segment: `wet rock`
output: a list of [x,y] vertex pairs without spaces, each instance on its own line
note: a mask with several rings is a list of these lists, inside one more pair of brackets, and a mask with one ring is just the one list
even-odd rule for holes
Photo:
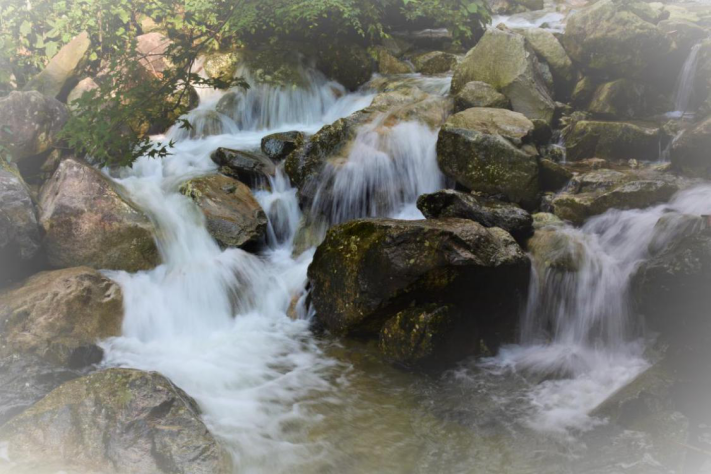
[[648,5],[637,1],[624,2],[613,0],[602,0],[576,12],[568,17],[565,33],[562,37],[562,43],[571,58],[576,63],[588,72],[592,74],[634,78],[641,77],[646,69],[662,61],[672,48],[671,40],[651,22],[655,20],[655,14]]
[[338,43],[331,43],[322,47],[318,52],[317,67],[328,76],[337,81],[350,90],[355,90],[369,80],[374,71],[372,60],[365,49],[354,43],[350,42],[346,44]]
[[473,49],[469,51],[461,63],[456,67],[452,82],[452,93],[457,94],[469,81],[479,81],[487,83],[510,99],[513,110],[521,113],[530,119],[542,119],[548,122],[552,121],[555,109],[555,105],[545,84],[536,54],[522,35],[498,29],[489,29]]
[[666,212],[657,222],[653,231],[653,235],[648,247],[649,255],[656,255],[663,251],[666,247],[683,237],[692,235],[704,229],[708,224],[707,220],[703,217],[696,215],[683,214],[675,212]]
[[575,85],[576,79],[576,70],[571,60],[557,38],[549,31],[539,28],[525,28],[515,30],[515,32],[524,36],[541,61],[545,62],[550,68],[554,85],[555,94],[559,101],[569,97]]
[[303,143],[305,137],[303,133],[296,131],[290,132],[283,132],[271,134],[264,137],[261,141],[261,149],[264,154],[272,160],[277,161],[283,160],[299,146]]
[[216,79],[228,83],[235,77],[240,59],[240,55],[235,52],[227,51],[220,51],[209,54],[204,60],[203,67],[206,74],[209,78]]
[[136,47],[136,52],[139,58],[139,62],[148,77],[161,79],[164,71],[172,66],[167,56],[167,52],[171,44],[170,39],[158,32],[151,32],[136,37],[137,46]]
[[582,120],[576,123],[566,135],[566,155],[569,160],[574,161],[594,157],[613,160],[623,160],[636,159],[644,161],[654,161],[659,157],[660,149],[660,129],[640,126],[632,123],[620,122],[610,122]]
[[577,273],[581,268],[585,252],[582,243],[562,227],[562,221],[552,219],[548,214],[545,224],[540,224],[533,235],[527,242],[526,246],[538,271],[538,275],[545,276],[548,270],[567,273]]
[[52,58],[44,69],[25,86],[25,90],[35,90],[48,97],[65,98],[80,76],[89,59],[91,41],[87,32],[82,32],[61,48],[57,54]]
[[415,56],[412,60],[416,71],[423,74],[428,75],[442,74],[450,71],[457,65],[457,58],[455,55],[441,51],[433,51]]
[[33,406],[0,428],[0,441],[6,443],[8,456],[19,465],[26,465],[29,469],[41,470],[51,466],[56,471],[61,470],[132,474],[155,472],[188,473],[230,473],[228,458],[202,422],[197,405],[190,397],[164,377],[156,373],[127,369],[108,369],[63,384]]
[[222,247],[241,247],[258,244],[264,240],[267,224],[266,215],[246,185],[229,177],[220,175],[213,175],[200,178],[193,179],[183,184],[180,189],[182,193],[194,200],[206,218],[207,228],[210,233]]
[[543,191],[557,192],[569,183],[573,176],[571,172],[559,164],[549,159],[540,159],[539,178],[540,189]]
[[57,268],[75,267],[84,265],[99,269],[125,270],[132,272],[153,268],[161,262],[154,238],[154,227],[146,216],[126,197],[125,192],[121,187],[90,166],[73,158],[69,158],[61,162],[53,176],[42,188],[39,200],[39,221],[45,232],[44,244],[50,266]]
[[537,156],[518,147],[527,140],[534,128],[533,124],[521,114],[502,109],[472,108],[451,116],[440,131],[437,144],[438,165],[443,172],[468,189],[488,195],[503,195],[509,200],[531,208],[537,198],[539,189],[538,178],[539,165]]
[[515,204],[507,203],[493,199],[451,190],[443,190],[437,192],[420,196],[417,201],[418,208],[426,218],[431,219],[451,217],[469,219],[479,223],[485,227],[498,227],[510,233],[519,241],[529,236],[532,232],[532,219],[530,214]]
[[594,192],[599,191],[606,191],[619,184],[628,181],[628,175],[623,172],[610,169],[597,169],[577,175],[572,179],[571,186],[571,191],[577,194]]
[[465,85],[454,98],[455,112],[459,112],[474,107],[481,107],[510,109],[511,105],[509,100],[490,85],[480,81],[471,81]]
[[380,74],[390,75],[397,74],[405,74],[413,72],[412,67],[403,61],[400,60],[394,56],[385,48],[379,48],[376,52],[378,59],[378,70]]
[[409,308],[399,312],[384,324],[379,334],[379,348],[385,358],[399,365],[407,367],[430,369],[444,368],[476,352],[476,329],[469,331],[462,331],[462,316],[454,307],[431,304],[420,307]]
[[623,78],[602,84],[597,87],[587,108],[589,112],[599,117],[625,119],[637,119],[647,117],[665,112],[672,108],[671,104],[658,92],[651,85]]
[[389,219],[363,219],[332,227],[317,250],[308,272],[312,288],[311,298],[319,321],[337,335],[376,335],[392,316],[410,306],[430,303],[453,304],[463,311],[489,347],[494,347],[501,341],[511,337],[516,323],[519,298],[525,294],[528,282],[529,261],[509,233],[497,228],[488,229],[471,220],[449,218],[423,221],[401,221]]
[[57,136],[70,116],[65,105],[53,98],[46,97],[36,91],[20,92],[15,91],[0,100],[0,144],[8,150],[15,162],[19,162],[27,158],[46,152],[59,143]]
[[253,188],[263,186],[267,183],[268,177],[274,176],[275,171],[275,167],[272,161],[268,158],[259,154],[225,148],[220,147],[210,155],[211,160],[220,167],[222,172],[244,183]]
[[41,238],[34,205],[28,187],[17,170],[0,159],[0,259],[3,263],[0,269],[0,284],[24,273],[24,268],[39,252],[41,245]]
[[219,100],[216,105],[215,111],[226,116],[231,118],[239,127],[241,124],[241,117],[239,114],[238,106],[243,99],[243,94],[238,91],[232,90],[225,93]]
[[533,226],[534,230],[542,229],[548,227],[557,227],[565,225],[564,221],[563,221],[552,213],[544,212],[539,212],[532,215],[533,221]]
[[19,285],[0,292],[0,326],[2,330],[0,352],[2,356],[17,354],[21,356],[35,356],[55,365],[71,368],[77,368],[100,362],[104,352],[95,344],[100,340],[120,335],[123,316],[123,301],[120,287],[97,271],[88,267],[77,267],[67,269],[38,273]]
[[686,130],[673,143],[670,156],[672,164],[675,169],[690,176],[711,178],[711,155],[708,150],[711,150],[711,116],[710,116],[694,127]]

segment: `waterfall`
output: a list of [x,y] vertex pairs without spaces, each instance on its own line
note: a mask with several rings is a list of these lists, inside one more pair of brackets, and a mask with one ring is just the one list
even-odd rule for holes
[[542,377],[544,381],[536,386],[527,396],[534,410],[529,419],[530,426],[543,431],[567,433],[571,430],[588,429],[600,422],[587,416],[590,411],[647,367],[642,327],[635,319],[630,305],[629,286],[631,278],[640,263],[648,257],[648,248],[653,238],[656,247],[673,238],[673,232],[662,235],[655,233],[655,226],[661,216],[669,211],[697,215],[711,213],[711,186],[705,185],[678,193],[669,203],[641,210],[612,210],[591,219],[580,230],[567,226],[547,228],[560,236],[560,252],[564,252],[575,267],[571,272],[548,267],[540,274],[534,269],[534,279],[526,312],[523,318],[521,344],[504,348],[496,359],[486,362],[491,368],[505,368]]
[[695,79],[698,61],[698,54],[702,44],[701,41],[692,47],[685,61],[677,79],[673,95],[674,99],[674,110],[670,115],[678,117],[682,117],[688,110],[692,96],[694,91]]

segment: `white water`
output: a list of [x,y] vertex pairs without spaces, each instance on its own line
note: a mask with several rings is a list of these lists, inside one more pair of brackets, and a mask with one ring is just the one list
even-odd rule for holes
[[690,101],[694,91],[695,79],[698,61],[698,53],[703,43],[699,42],[692,47],[685,61],[677,79],[673,95],[674,99],[674,111],[666,115],[673,117],[683,117],[689,109]]
[[563,32],[565,28],[565,15],[561,13],[552,11],[540,10],[509,15],[497,15],[493,16],[491,25],[494,27],[501,23],[512,29],[519,28],[539,28],[544,27],[545,30],[552,32]]

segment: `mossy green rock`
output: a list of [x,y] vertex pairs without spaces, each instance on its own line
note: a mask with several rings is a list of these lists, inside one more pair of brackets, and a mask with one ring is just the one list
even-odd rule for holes
[[25,90],[35,90],[49,97],[65,98],[78,79],[89,59],[91,41],[87,32],[82,32],[61,48],[57,54],[52,58],[44,69],[25,86]]
[[14,162],[18,162],[26,158],[46,152],[59,143],[58,135],[69,118],[69,114],[65,105],[53,98],[47,97],[35,91],[23,92],[14,91],[0,100],[0,144],[8,150]]
[[531,256],[532,262],[536,267],[540,276],[544,279],[547,271],[574,273],[578,272],[584,262],[585,248],[580,241],[576,240],[576,236],[562,226],[562,222],[549,219],[549,223],[536,230],[534,234],[527,242],[527,249]]
[[203,69],[209,78],[216,79],[227,82],[231,81],[235,77],[240,59],[240,55],[238,53],[231,51],[222,51],[209,54],[204,60]]
[[444,368],[469,355],[475,354],[478,348],[476,331],[462,330],[462,317],[456,309],[450,306],[441,306],[431,304],[420,307],[409,308],[399,312],[385,323],[380,332],[379,339],[379,349],[385,358],[399,365],[415,368],[432,369]]
[[381,47],[376,50],[376,54],[378,59],[378,73],[388,75],[399,74],[405,74],[413,72],[413,70],[411,66],[392,55],[386,48]]
[[498,228],[488,229],[478,223],[464,219],[448,218],[419,221],[402,221],[390,219],[363,219],[336,226],[329,230],[323,243],[318,247],[308,273],[312,288],[311,299],[319,321],[332,332],[339,335],[377,335],[385,322],[398,312],[410,306],[435,302],[456,305],[477,321],[476,326],[482,330],[482,337],[505,339],[516,325],[518,300],[525,294],[528,283],[529,261],[511,235]]
[[658,158],[660,151],[660,130],[627,122],[616,122],[583,120],[576,123],[570,131],[566,133],[565,139],[567,160],[574,161],[582,160],[588,158],[599,158],[611,160],[624,160],[635,159],[643,161],[653,161]]
[[685,130],[679,138],[674,141],[671,151],[671,161],[674,168],[683,173],[692,176],[709,178],[711,175],[711,115],[691,129]]
[[654,89],[654,87],[642,82],[623,78],[599,85],[593,94],[588,108],[589,112],[598,117],[616,119],[638,119],[647,117],[670,110],[672,106],[664,96]]
[[120,286],[87,266],[39,273],[19,285],[0,292],[0,328],[2,329],[0,351],[1,355],[18,354],[24,357],[34,355],[50,363],[62,366],[76,368],[100,362],[103,352],[95,345],[100,340],[120,335],[123,316],[123,301]]
[[457,57],[453,54],[441,51],[432,51],[418,55],[412,58],[412,62],[414,65],[417,72],[427,75],[443,74],[452,70],[457,65]]
[[555,104],[545,83],[536,54],[523,36],[512,32],[498,29],[489,29],[473,49],[469,51],[463,60],[455,69],[452,84],[452,93],[457,94],[468,82],[479,81],[487,83],[509,98],[514,111],[520,112],[530,119],[542,119],[551,123],[555,109]]
[[[521,204],[525,207],[533,207],[539,193],[539,168],[538,157],[522,150],[518,147],[533,130],[533,124],[520,114],[502,109],[482,109],[474,108],[454,115],[441,128],[437,143],[438,163],[442,171],[467,189],[489,195],[502,195],[511,201]],[[497,111],[495,118],[492,111]]]
[[500,93],[489,84],[479,81],[471,81],[464,86],[455,96],[454,101],[455,112],[459,112],[474,107],[501,108],[510,109],[511,105],[509,99],[504,95]]
[[374,71],[373,60],[365,49],[357,44],[350,42],[346,44],[334,42],[328,42],[328,44],[323,44],[318,52],[317,67],[328,76],[337,81],[350,90],[355,90],[370,79]]
[[562,38],[562,43],[572,60],[588,72],[600,75],[611,75],[615,77],[640,77],[646,69],[662,60],[672,50],[672,42],[653,22],[656,16],[649,6],[641,2],[622,0],[602,0],[572,14],[568,19],[565,32]]
[[45,232],[44,244],[49,263],[52,267],[62,268],[86,265],[98,269],[126,270],[131,272],[150,269],[160,264],[161,260],[154,238],[155,229],[151,222],[126,195],[125,190],[92,167],[71,157],[62,161],[52,177],[42,188],[39,200],[39,221]]
[[224,474],[231,472],[228,457],[201,421],[198,407],[190,397],[158,373],[126,369],[109,369],[62,384],[33,406],[0,428],[0,442],[6,444],[8,455],[16,465],[27,466],[29,472],[43,471],[51,466],[56,471],[134,474],[157,473]]

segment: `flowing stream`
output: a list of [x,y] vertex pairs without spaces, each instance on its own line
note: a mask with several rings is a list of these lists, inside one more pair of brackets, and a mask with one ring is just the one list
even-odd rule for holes
[[[574,436],[602,422],[588,417],[589,411],[647,366],[642,338],[628,307],[627,285],[634,267],[643,259],[657,219],[668,208],[698,214],[711,212],[711,187],[681,193],[669,205],[634,211],[611,211],[588,222],[582,229],[561,228],[578,251],[578,271],[565,275],[546,273],[535,276],[520,345],[504,348],[496,358],[466,363],[438,378],[399,371],[382,362],[368,344],[356,341],[337,341],[312,335],[307,318],[288,318],[288,307],[303,295],[313,248],[293,258],[293,239],[301,217],[296,192],[280,169],[267,190],[255,190],[255,196],[270,217],[268,244],[258,256],[236,249],[222,250],[206,231],[204,218],[190,199],[178,193],[179,184],[191,178],[217,172],[208,155],[218,147],[256,149],[262,137],[275,131],[300,130],[313,133],[323,125],[370,105],[373,93],[348,93],[316,72],[304,70],[310,85],[306,90],[253,87],[230,115],[219,116],[220,126],[194,134],[175,129],[169,135],[177,141],[173,154],[161,160],[142,158],[116,178],[156,224],[163,265],[140,273],[108,272],[123,288],[125,303],[123,336],[104,341],[106,366],[125,366],[162,372],[198,401],[208,428],[232,456],[238,473],[372,473],[460,472],[491,473],[578,472],[582,448]],[[385,126],[377,117],[360,129],[345,159],[325,171],[328,184],[316,198],[313,206],[333,223],[364,216],[422,217],[413,205],[418,195],[442,188],[445,182],[436,165],[436,131],[416,121]],[[189,118],[212,115],[220,94],[207,96]],[[432,93],[443,92],[440,77],[427,84]]]
[[672,117],[683,117],[688,111],[694,90],[696,73],[698,62],[698,53],[702,45],[702,41],[692,47],[684,63],[677,79],[673,95],[674,101],[674,111],[667,114]]

